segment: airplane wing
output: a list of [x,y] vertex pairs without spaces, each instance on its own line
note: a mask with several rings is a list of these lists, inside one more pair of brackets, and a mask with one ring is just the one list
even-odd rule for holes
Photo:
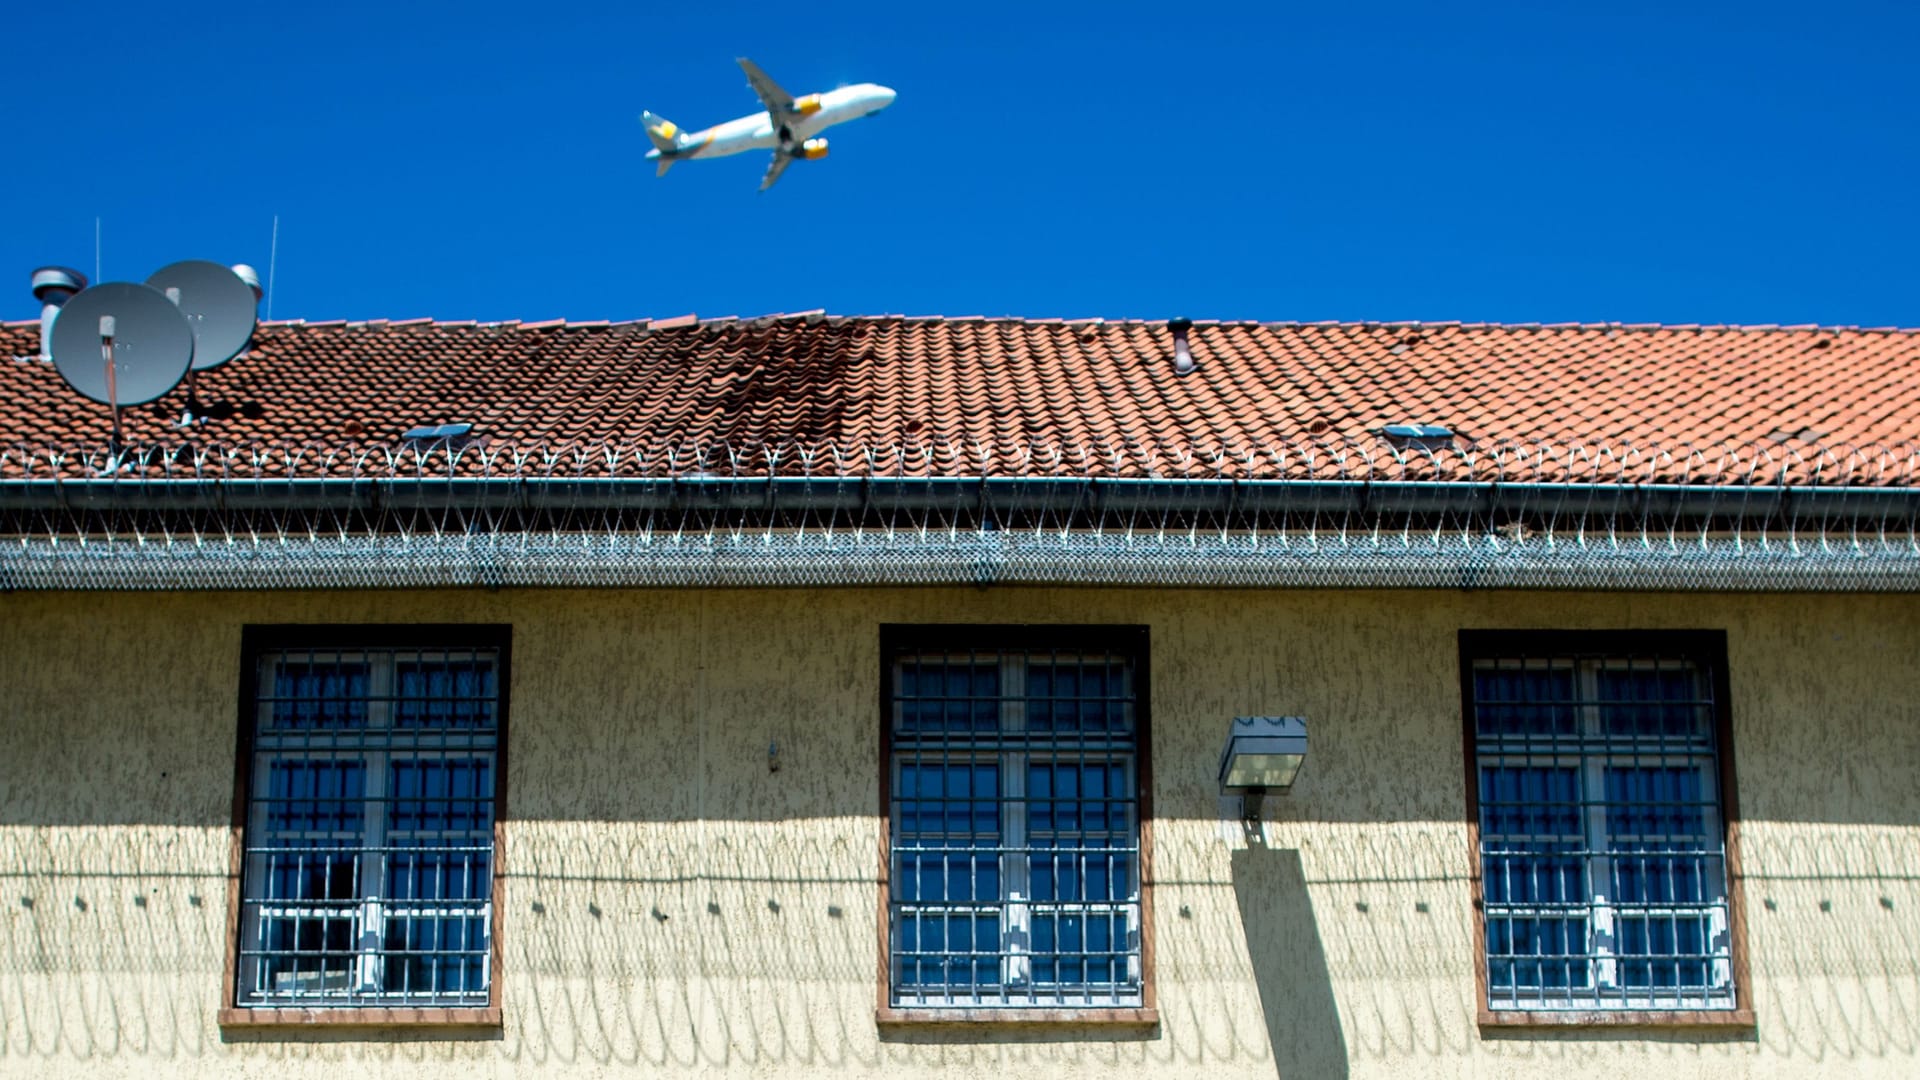
[[749,59],[742,57],[736,60],[746,74],[752,88],[763,104],[776,128],[783,127],[795,110],[795,99]]
[[792,154],[788,153],[782,149],[776,148],[773,153],[773,158],[768,170],[764,176],[759,190],[764,191],[770,188],[780,177],[793,158]]

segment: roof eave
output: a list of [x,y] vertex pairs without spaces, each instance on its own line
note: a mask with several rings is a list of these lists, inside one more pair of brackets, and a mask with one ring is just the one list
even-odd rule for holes
[[362,478],[18,479],[0,481],[0,512],[227,512],[301,510],[348,513],[431,509],[625,510],[749,512],[974,512],[980,514],[1048,512],[1088,515],[1139,512],[1271,515],[1338,512],[1396,516],[1473,515],[1524,517],[1543,515],[1670,520],[1885,521],[1920,518],[1920,488],[1655,483],[1171,478],[1004,477],[792,477],[558,478],[425,477]]

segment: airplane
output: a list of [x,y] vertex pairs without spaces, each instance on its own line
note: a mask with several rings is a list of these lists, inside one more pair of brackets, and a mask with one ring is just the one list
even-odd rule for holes
[[793,160],[817,160],[828,156],[828,141],[816,135],[828,127],[879,112],[894,102],[896,91],[869,82],[796,98],[784,90],[748,58],[737,59],[766,110],[691,133],[649,111],[640,118],[654,149],[645,156],[659,162],[656,176],[664,176],[673,164],[682,160],[725,156],[756,149],[771,149],[774,156],[758,190],[770,189]]

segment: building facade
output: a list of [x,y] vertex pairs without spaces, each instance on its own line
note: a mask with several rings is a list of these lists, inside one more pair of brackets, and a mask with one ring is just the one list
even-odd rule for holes
[[[651,328],[643,341],[589,327],[572,347],[652,372],[674,339],[722,411],[611,390],[606,370],[579,370],[562,389],[514,367],[544,331],[417,327],[508,342],[412,379],[445,390],[466,370],[508,387],[425,417],[354,382],[355,349],[419,348],[413,329],[263,326],[253,370],[228,390],[234,418],[278,425],[228,442],[170,437],[156,412],[145,448],[80,448],[100,433],[47,408],[1,464],[0,1073],[17,1075],[1910,1076],[1920,1058],[1920,581],[1913,498],[1899,453],[1755,439],[1762,450],[1574,452],[1463,411],[1441,437],[1385,433],[1489,335],[1532,349],[1536,330],[1196,328],[1193,376],[1163,365],[1163,328],[985,324],[1000,343],[913,344],[924,330],[860,321]],[[969,380],[1026,366],[1044,389],[1057,366],[1085,362],[1090,383],[1265,388],[1227,416],[1352,414],[1339,392],[1298,390],[1312,371],[1287,358],[1334,337],[1366,337],[1371,351],[1319,371],[1326,384],[1445,347],[1356,429],[1193,450],[1222,415],[1175,404],[1022,407]],[[891,424],[1019,415],[1040,450],[989,438],[889,457],[849,450],[888,407],[852,385],[852,368],[896,372],[908,388]],[[1223,793],[1219,772],[1234,717],[1306,717],[1310,749],[1291,788],[1255,805]],[[1816,402],[1802,347],[1911,371],[1913,336],[1729,331],[1769,385]],[[1813,413],[1777,404],[1700,418],[1694,386],[1603,401],[1596,423],[1665,425],[1694,439]],[[1672,345],[1670,331],[1569,330],[1567,386]],[[385,407],[418,420],[519,427],[493,443],[408,440],[371,417]],[[646,434],[756,417],[785,444],[732,431],[689,456]],[[628,441],[535,443],[530,432],[575,423],[620,426]],[[1914,417],[1905,385],[1846,399],[1860,415]],[[1172,425],[1131,443],[1080,429],[1092,416]],[[323,393],[289,383],[292,358],[317,348]],[[22,363],[6,373],[30,403],[50,376]],[[792,370],[811,329],[849,333]],[[1519,416],[1550,411],[1571,389],[1533,391]],[[1083,362],[1041,354],[1114,342]]]

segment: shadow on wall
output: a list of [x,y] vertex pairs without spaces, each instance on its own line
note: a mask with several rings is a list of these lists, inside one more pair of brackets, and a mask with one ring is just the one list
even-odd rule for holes
[[[1449,1070],[1489,1056],[1536,1065],[1686,1072],[1754,1054],[1752,1034],[1714,1044],[1693,1034],[1527,1032],[1486,1039],[1473,1028],[1468,917],[1459,878],[1434,876],[1446,852],[1375,844],[1315,821],[1289,824],[1301,841],[1242,847],[1215,830],[1165,830],[1159,891],[1161,1029],[1124,1038],[1105,1033],[931,1031],[881,1039],[874,1029],[874,836],[849,822],[772,828],[753,822],[706,821],[698,831],[674,824],[518,823],[503,891],[506,1028],[465,1042],[390,1032],[225,1035],[212,1023],[225,956],[225,831],[0,829],[0,1072],[56,1061],[133,1064],[148,1073],[169,1062],[240,1058],[295,1063],[385,1062],[475,1070],[624,1065],[682,1075],[798,1069],[851,1073],[1039,1074],[1158,1071],[1166,1075],[1325,1077],[1392,1068]],[[1912,1061],[1920,1051],[1920,867],[1909,836],[1801,825],[1749,832],[1747,890],[1760,1010],[1756,1049],[1787,1070]]]
[[1276,1071],[1280,1080],[1303,1078],[1343,1078],[1349,1075],[1348,1055],[1321,935],[1317,925],[1299,852],[1256,844],[1233,851],[1231,861],[1232,881]]

